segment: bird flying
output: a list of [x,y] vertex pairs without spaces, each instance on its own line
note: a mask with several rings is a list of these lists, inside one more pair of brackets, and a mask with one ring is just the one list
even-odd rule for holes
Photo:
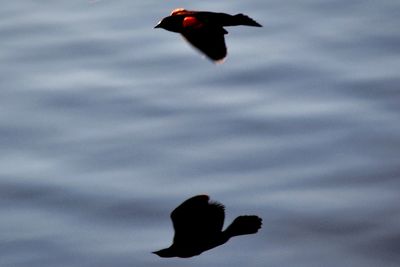
[[220,13],[205,11],[191,11],[180,8],[172,11],[171,15],[162,19],[154,28],[162,28],[166,30],[179,33],[191,44],[203,53],[210,59],[214,61],[221,61],[227,56],[227,49],[225,43],[224,35],[228,33],[224,28],[224,26],[233,26],[244,25],[249,26],[262,27],[261,25],[249,17],[243,14],[230,15],[225,13]]
[[246,215],[238,217],[222,232],[225,214],[223,205],[217,202],[209,202],[209,196],[205,195],[197,195],[185,201],[171,212],[171,217],[175,233],[171,247],[152,252],[161,257],[177,257],[186,258],[198,255],[205,251],[221,245],[227,242],[232,236],[244,235],[257,233],[262,224],[262,219],[255,215]]

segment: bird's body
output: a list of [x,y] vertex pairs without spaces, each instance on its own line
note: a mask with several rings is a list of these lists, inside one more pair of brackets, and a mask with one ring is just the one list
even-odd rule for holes
[[166,30],[179,33],[190,43],[197,48],[212,60],[217,61],[221,60],[226,57],[227,51],[224,38],[224,35],[228,33],[223,27],[226,26],[234,26],[241,25],[261,27],[261,25],[247,16],[242,14],[230,15],[225,13],[221,13],[205,11],[191,11],[183,9],[174,9],[170,16],[163,18],[156,26],[156,28],[162,28]]
[[229,227],[222,231],[224,220],[224,207],[221,203],[213,202],[209,203],[209,197],[206,195],[198,195],[186,200],[171,213],[171,217],[175,231],[173,244],[168,248],[153,252],[161,257],[179,257],[186,258],[198,255],[205,251],[221,245],[227,242],[232,236],[251,234],[256,233],[261,227],[262,221],[259,217],[254,215],[242,216],[237,217]]

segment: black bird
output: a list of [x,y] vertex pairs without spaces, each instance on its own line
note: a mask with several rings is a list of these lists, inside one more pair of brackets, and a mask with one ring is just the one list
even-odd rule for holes
[[249,26],[262,27],[261,25],[249,17],[243,14],[229,15],[230,14],[202,11],[191,11],[180,8],[172,11],[171,15],[162,19],[154,28],[162,28],[169,31],[180,33],[191,44],[202,52],[212,60],[217,61],[224,59],[227,54],[227,49],[225,44],[224,35],[228,33],[223,27],[228,26],[246,25]]
[[224,220],[224,206],[217,202],[209,202],[209,196],[205,195],[197,195],[185,201],[171,213],[171,217],[175,232],[172,245],[170,247],[153,252],[161,257],[177,257],[186,258],[198,255],[205,251],[226,243],[231,237],[241,235],[254,234],[261,228],[262,220],[259,216],[251,215],[239,216],[222,232]]

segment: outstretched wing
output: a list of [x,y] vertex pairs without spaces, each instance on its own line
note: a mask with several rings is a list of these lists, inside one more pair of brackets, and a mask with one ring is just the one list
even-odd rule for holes
[[214,61],[218,61],[224,59],[227,54],[227,49],[225,43],[224,34],[221,30],[209,28],[201,28],[203,29],[198,29],[191,31],[186,31],[182,33],[183,37],[191,44],[203,53],[209,58]]
[[185,10],[187,9],[181,8],[177,8],[173,10],[170,15],[172,16],[179,15],[190,15],[196,13],[195,11]]
[[216,61],[221,60],[226,56],[227,52],[224,36],[227,32],[226,30],[219,26],[215,25],[210,25],[200,20],[194,16],[186,16],[183,21],[183,28],[181,33],[187,41],[202,52],[212,60]]
[[194,242],[198,242],[202,240],[207,240],[220,233],[222,229],[224,220],[224,207],[222,204],[214,202],[209,203],[209,197],[206,195],[198,195],[186,200],[171,213],[171,217],[175,231],[174,239],[174,243],[179,244],[189,244]]

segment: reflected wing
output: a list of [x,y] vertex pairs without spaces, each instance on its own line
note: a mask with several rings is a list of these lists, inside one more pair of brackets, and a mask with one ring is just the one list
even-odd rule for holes
[[171,213],[171,217],[175,231],[174,239],[174,243],[186,244],[196,242],[203,240],[207,240],[221,232],[224,220],[224,205],[215,202],[209,203],[209,197],[206,195],[198,195],[186,200]]
[[196,27],[187,27],[181,32],[185,39],[195,47],[202,52],[212,60],[216,61],[221,60],[227,55],[227,49],[225,43],[224,36],[227,32],[223,28],[219,27],[212,27],[204,25],[199,26],[197,23]]

